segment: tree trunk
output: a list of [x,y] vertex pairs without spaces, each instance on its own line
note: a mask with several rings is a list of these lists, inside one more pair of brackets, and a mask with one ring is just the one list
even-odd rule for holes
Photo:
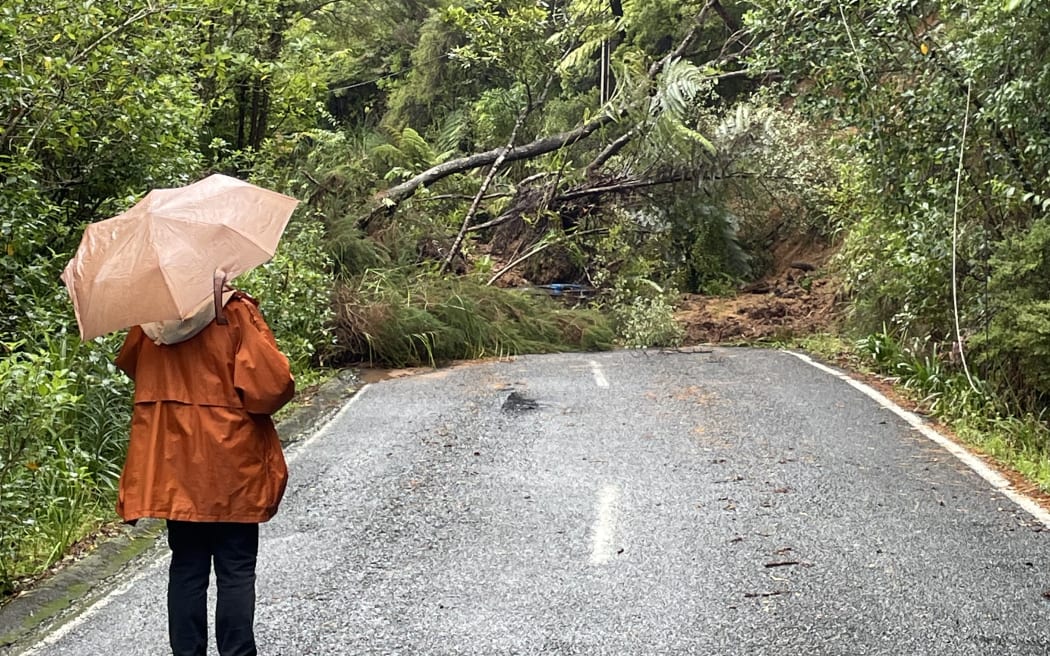
[[538,139],[526,145],[508,150],[502,147],[449,161],[433,167],[404,182],[389,189],[379,195],[380,206],[359,222],[362,227],[367,226],[369,221],[386,208],[391,208],[410,197],[422,186],[429,185],[448,176],[493,164],[503,155],[504,163],[529,159],[564,148],[585,139],[599,129],[613,122],[619,116],[616,114],[605,114],[573,130],[556,135]]

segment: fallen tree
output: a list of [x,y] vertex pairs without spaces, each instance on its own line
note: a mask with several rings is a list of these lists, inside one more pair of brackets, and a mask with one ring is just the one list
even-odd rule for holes
[[[499,147],[438,162],[374,195],[369,210],[354,221],[354,228],[370,234],[384,231],[409,199],[418,207],[440,203],[433,212],[457,211],[449,202],[468,201],[457,227],[444,238],[428,236],[420,258],[439,260],[442,274],[452,269],[469,235],[475,235],[524,217],[532,243],[518,243],[502,256],[516,264],[528,259],[521,252],[538,253],[550,247],[537,248],[555,223],[528,217],[601,214],[592,210],[631,198],[654,204],[651,194],[662,188],[689,183],[700,185],[736,176],[732,169],[734,154],[731,139],[719,140],[721,151],[703,134],[718,111],[704,105],[720,102],[713,89],[722,80],[747,78],[752,74],[742,67],[743,55],[751,46],[749,36],[718,0],[707,0],[695,15],[684,37],[646,68],[625,68],[614,95],[602,106],[598,114],[568,130],[517,143],[527,117],[543,110],[548,90],[559,74],[557,65],[550,68],[540,96],[528,95],[528,101],[520,108],[506,142]],[[440,190],[441,181],[488,167],[476,185],[450,193]],[[574,151],[549,163],[554,170],[536,172],[513,166],[569,149]],[[593,220],[585,229],[567,231],[563,237],[570,239],[603,233]],[[690,144],[695,148],[668,147],[667,152],[658,152],[661,143],[676,140]],[[700,127],[698,116],[708,111],[707,127]],[[439,189],[439,194],[417,194],[422,190]],[[512,170],[523,170],[517,177],[505,174]],[[598,135],[606,141],[595,144]]]

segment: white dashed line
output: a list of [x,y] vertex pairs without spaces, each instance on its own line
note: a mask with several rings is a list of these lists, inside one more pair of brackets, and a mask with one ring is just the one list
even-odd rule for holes
[[609,383],[600,365],[597,361],[591,360],[590,363],[595,382],[599,388],[609,388]]
[[592,551],[590,561],[592,565],[604,565],[613,557],[613,541],[618,513],[617,504],[619,497],[619,488],[614,485],[606,485],[600,491],[598,496],[596,518],[592,528]]
[[917,415],[901,408],[875,389],[825,365],[820,364],[803,354],[785,351],[814,367],[846,382],[901,418],[923,435],[943,448],[965,464],[998,491],[1007,497],[1046,526],[1050,528],[1050,513],[1041,506],[1036,501],[1013,488],[1010,482],[975,455],[953,441],[942,435],[927,424]]

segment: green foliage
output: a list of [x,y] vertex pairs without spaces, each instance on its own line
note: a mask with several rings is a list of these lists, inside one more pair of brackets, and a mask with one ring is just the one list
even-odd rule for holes
[[[13,350],[0,360],[0,411],[6,420],[0,426],[0,594],[9,593],[19,580],[38,574],[60,558],[73,542],[112,516],[112,502],[120,472],[130,412],[130,387],[126,378],[116,372],[111,360],[120,337],[83,344],[74,336],[58,336],[48,346],[48,350]],[[20,349],[17,343],[6,347]]]
[[622,337],[624,346],[631,348],[645,348],[657,346],[680,346],[684,338],[683,328],[676,321],[674,315],[674,301],[669,294],[659,292],[648,295],[625,295],[619,290],[614,290],[614,298],[619,300],[613,303],[612,312],[616,322],[618,334]]
[[[757,0],[748,18],[752,29],[767,36],[752,58],[756,68],[778,70],[786,77],[782,91],[812,116],[832,122],[850,137],[853,160],[845,177],[853,192],[838,198],[838,208],[847,237],[839,259],[853,301],[854,324],[868,331],[885,322],[897,333],[940,341],[955,333],[952,289],[958,292],[961,330],[965,342],[978,350],[976,362],[984,379],[1010,387],[1013,397],[1028,404],[1046,396],[1044,307],[1019,269],[1037,262],[1038,235],[1025,247],[1017,236],[1037,228],[1046,210],[1042,186],[1050,176],[1050,136],[1045,129],[1050,111],[1042,100],[1050,90],[1050,57],[1040,44],[1041,27],[1050,16],[1046,3],[993,1],[974,3],[921,2],[873,4]],[[952,278],[953,236],[956,240],[957,275]],[[956,198],[956,176],[961,172],[961,184]]]
[[449,61],[449,53],[462,45],[466,37],[440,10],[431,12],[419,29],[418,45],[411,50],[405,67],[409,70],[403,80],[384,81],[384,85],[389,86],[388,112],[382,118],[382,126],[391,132],[399,132],[407,126],[429,127],[439,121],[442,115],[462,107],[465,100],[474,97],[479,89],[478,71],[468,70]]
[[[205,161],[219,168],[245,167],[258,157],[266,165],[276,161],[285,143],[278,132],[313,127],[324,113],[318,105],[326,91],[324,70],[339,59],[324,52],[325,34],[299,12],[298,3],[195,0],[174,5],[135,0],[58,1],[42,12],[38,3],[15,0],[0,7],[0,143],[0,289],[0,344],[0,384],[5,422],[0,428],[0,592],[8,592],[18,579],[39,573],[100,522],[109,520],[129,422],[129,383],[110,363],[121,338],[117,335],[83,344],[77,339],[72,308],[58,277],[78,242],[83,224],[118,214],[152,188],[181,185],[200,177]],[[318,361],[328,342],[325,336],[331,278],[321,228],[292,229],[276,260],[253,276],[278,336],[299,372]],[[283,188],[289,178],[261,165],[260,183]],[[295,297],[296,303],[274,303],[277,294]]]
[[590,256],[594,285],[608,290],[599,299],[598,305],[612,320],[621,343],[629,348],[644,348],[652,346],[678,346],[684,338],[683,330],[674,319],[674,290],[660,285],[655,280],[670,277],[664,269],[666,265],[652,242],[640,241],[638,232],[632,223],[639,221],[640,216],[623,213],[598,242]]
[[[50,302],[63,257],[76,243],[79,225],[97,214],[115,211],[127,197],[159,183],[174,181],[196,167],[198,159],[193,148],[201,115],[192,92],[193,79],[158,54],[180,48],[183,31],[162,25],[173,14],[142,1],[112,1],[86,4],[61,2],[42,15],[34,2],[7,2],[0,11],[0,104],[11,109],[0,124],[0,170],[5,182],[0,194],[0,299],[6,307],[29,307],[32,300]],[[0,316],[0,339],[11,341],[34,329],[32,320],[11,311]]]
[[739,226],[737,219],[721,207],[694,204],[695,200],[684,207],[679,203],[672,207],[675,213],[686,213],[688,219],[684,221],[679,217],[674,223],[672,243],[688,245],[682,269],[683,288],[693,292],[712,294],[719,293],[750,274],[750,262],[740,243],[738,234]]
[[550,13],[544,5],[533,0],[469,0],[460,4],[450,4],[444,11],[444,21],[459,28],[465,36],[466,44],[451,51],[450,57],[464,67],[486,76],[497,74],[509,75],[511,79],[524,84],[541,79],[547,75],[551,62],[556,60],[559,54],[548,38],[551,34]]
[[260,301],[260,307],[278,342],[280,349],[287,357],[298,380],[304,381],[313,368],[323,364],[334,343],[330,329],[333,318],[332,301],[333,263],[324,243],[324,226],[319,222],[303,223],[301,219],[289,226],[272,260],[239,279],[236,284]]
[[378,145],[372,151],[370,161],[378,170],[386,171],[386,180],[396,181],[407,178],[445,160],[452,154],[451,152],[439,153],[417,132],[410,127],[406,127],[389,142]]
[[1034,222],[1030,229],[1013,234],[1000,245],[990,263],[992,273],[988,290],[995,301],[987,329],[974,335],[973,344],[976,349],[976,360],[998,381],[1022,400],[1026,407],[1046,407],[1050,399],[1050,312],[1050,219],[1044,217]]

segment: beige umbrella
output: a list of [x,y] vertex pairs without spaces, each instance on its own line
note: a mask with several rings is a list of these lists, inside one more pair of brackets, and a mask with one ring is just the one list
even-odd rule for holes
[[87,226],[78,250],[61,275],[73,302],[82,340],[86,340],[116,330],[144,323],[187,318],[212,294],[215,272],[229,280],[271,259],[298,200],[224,175],[214,175],[182,188],[152,190],[142,201],[118,216]]

